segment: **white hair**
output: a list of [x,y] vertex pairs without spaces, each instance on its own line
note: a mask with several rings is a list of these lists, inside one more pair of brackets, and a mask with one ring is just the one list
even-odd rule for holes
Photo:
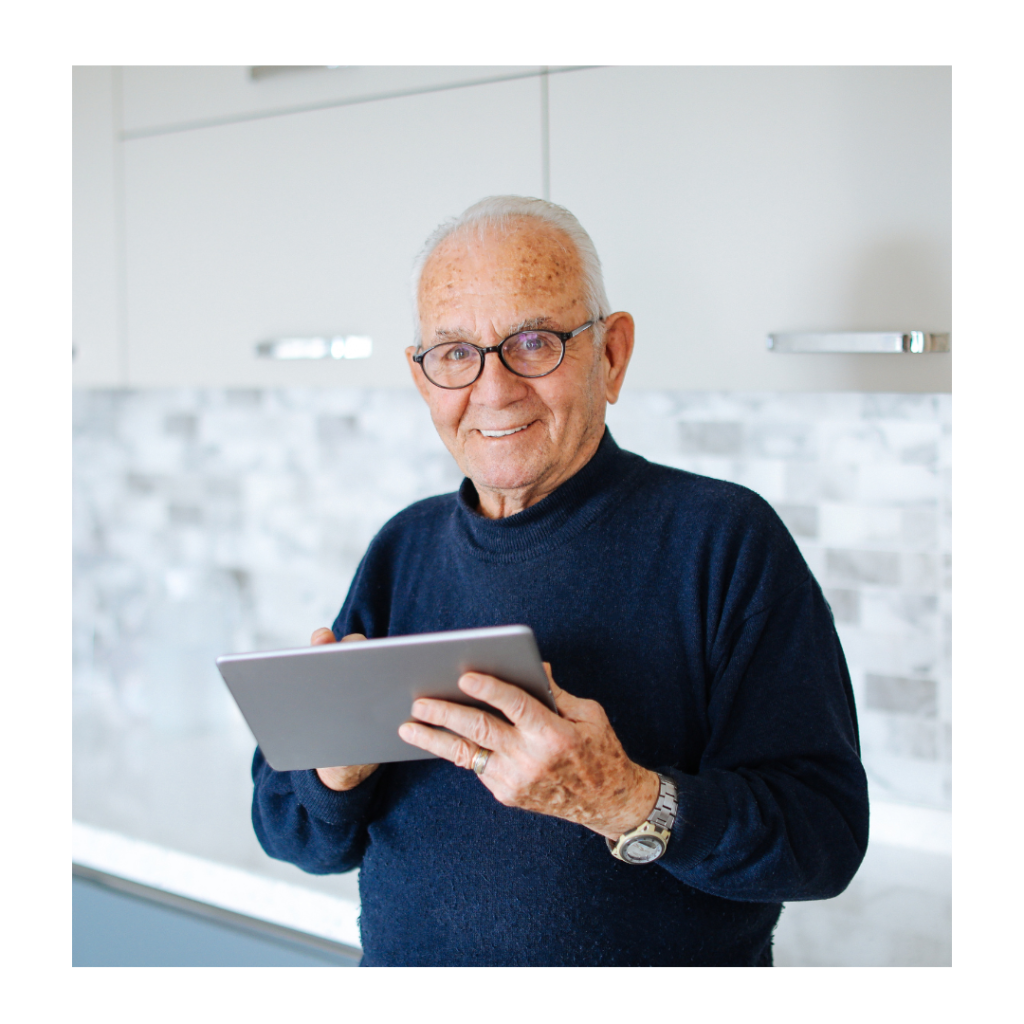
[[[568,238],[579,257],[582,268],[584,299],[589,315],[597,322],[611,313],[604,285],[601,264],[592,240],[574,215],[563,207],[541,199],[511,195],[488,197],[477,202],[460,214],[445,221],[430,234],[414,263],[412,278],[412,292],[416,343],[421,345],[418,306],[420,280],[427,260],[446,239],[457,233],[475,228],[479,235],[494,231],[505,233],[520,220],[533,218],[555,228]],[[599,343],[602,331],[594,329],[595,344]]]

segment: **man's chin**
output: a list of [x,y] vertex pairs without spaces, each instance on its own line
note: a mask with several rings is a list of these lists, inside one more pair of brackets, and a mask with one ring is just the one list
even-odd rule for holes
[[485,490],[503,494],[518,494],[531,491],[542,482],[549,467],[541,459],[525,462],[521,459],[506,458],[502,459],[477,457],[468,459],[462,468],[464,473],[471,479],[478,491]]
[[537,445],[518,444],[510,437],[500,439],[497,443],[481,439],[465,447],[463,470],[477,486],[503,491],[514,491],[529,487],[540,479],[549,468],[549,459],[545,458],[546,452],[537,450]]
[[483,472],[468,474],[478,491],[484,490],[502,494],[516,494],[531,490],[538,484],[537,474],[509,473],[489,473]]

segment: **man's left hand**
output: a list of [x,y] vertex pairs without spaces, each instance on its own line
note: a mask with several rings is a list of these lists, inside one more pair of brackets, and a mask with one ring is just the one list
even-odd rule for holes
[[[418,721],[405,723],[398,730],[403,740],[468,769],[481,746],[492,752],[479,779],[502,804],[558,817],[580,824],[613,840],[645,821],[655,806],[661,785],[657,774],[632,762],[626,755],[600,703],[572,696],[557,686],[545,662],[559,717],[523,690],[486,674],[467,673],[458,680],[463,692],[500,710],[511,721],[510,725],[481,710],[435,699],[417,699],[411,711]],[[448,734],[430,725],[452,730]]]

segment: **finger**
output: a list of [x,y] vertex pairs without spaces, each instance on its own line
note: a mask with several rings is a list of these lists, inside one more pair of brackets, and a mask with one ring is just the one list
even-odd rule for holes
[[335,639],[334,635],[331,629],[324,627],[315,630],[312,634],[310,641],[311,645],[318,645],[334,643]]
[[583,710],[584,700],[569,693],[560,687],[554,680],[550,663],[544,662],[544,667],[547,674],[552,694],[557,708],[562,717],[572,720],[580,720]]
[[486,711],[436,699],[420,698],[413,702],[412,713],[416,719],[433,725],[441,726],[490,750],[507,749],[514,741],[514,729]]
[[557,699],[558,695],[564,692],[554,679],[550,662],[542,662],[543,666],[548,679],[550,689],[553,696]]
[[403,741],[451,762],[460,767],[469,768],[479,748],[477,744],[463,738],[425,724],[413,722],[406,722],[399,727],[398,734]]
[[549,689],[555,705],[555,709],[561,717],[567,717],[565,709],[559,703],[560,699],[565,693],[554,679],[550,662],[542,662],[549,684]]
[[557,689],[557,685],[553,677],[551,666],[551,663],[544,661],[542,664],[553,693]]
[[476,673],[465,673],[459,680],[459,687],[468,694],[500,710],[515,726],[528,730],[538,729],[549,723],[551,719],[556,717],[538,701],[519,687],[507,683],[492,676]]
[[360,633],[352,633],[343,637],[341,642],[353,642],[367,639],[365,635]]

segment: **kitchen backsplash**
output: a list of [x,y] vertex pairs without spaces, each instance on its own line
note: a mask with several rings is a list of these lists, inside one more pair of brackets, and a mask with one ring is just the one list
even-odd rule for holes
[[[73,558],[74,712],[79,723],[140,724],[179,735],[224,730],[237,743],[245,729],[212,663],[221,652],[305,645],[313,628],[332,622],[364,549],[386,519],[415,499],[455,489],[461,478],[414,391],[273,389],[257,391],[193,390],[77,391],[74,396],[73,487]],[[767,498],[787,524],[831,604],[854,682],[864,756],[874,798],[949,808],[951,747],[950,603],[951,545],[950,395],[861,394],[633,392],[609,410],[608,421],[618,443],[655,461],[744,484]]]

